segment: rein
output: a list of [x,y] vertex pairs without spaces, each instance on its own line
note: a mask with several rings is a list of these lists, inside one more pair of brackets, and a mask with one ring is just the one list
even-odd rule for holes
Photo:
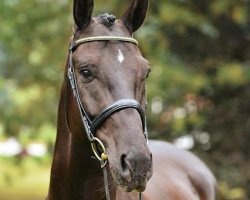
[[[142,125],[144,133],[146,140],[148,140],[148,135],[147,130],[145,113],[140,104],[134,99],[121,99],[116,101],[99,112],[96,117],[92,121],[91,119],[85,110],[81,102],[78,88],[74,69],[72,56],[75,49],[81,44],[98,41],[114,41],[131,43],[138,46],[138,42],[133,38],[128,37],[106,36],[98,36],[96,37],[92,37],[82,38],[71,43],[69,50],[68,78],[69,79],[72,91],[77,103],[82,121],[87,137],[91,145],[94,154],[101,164],[101,168],[103,169],[106,199],[110,200],[109,190],[108,186],[108,182],[106,165],[108,161],[108,157],[106,153],[106,148],[100,140],[94,136],[97,130],[102,124],[105,120],[115,113],[119,111],[124,109],[131,108],[136,109],[139,113],[142,121]],[[142,200],[142,196],[139,192],[139,200]]]

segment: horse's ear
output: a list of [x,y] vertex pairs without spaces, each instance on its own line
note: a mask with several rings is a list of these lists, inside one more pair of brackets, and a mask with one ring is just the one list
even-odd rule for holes
[[92,11],[93,13],[94,1],[92,0],[74,0],[73,10],[73,14],[75,22],[76,25],[79,30],[81,30],[87,26],[90,23],[91,19]]
[[138,30],[142,24],[146,16],[148,8],[149,0],[133,0],[133,1],[130,6],[125,13],[121,19],[131,32],[132,33]]

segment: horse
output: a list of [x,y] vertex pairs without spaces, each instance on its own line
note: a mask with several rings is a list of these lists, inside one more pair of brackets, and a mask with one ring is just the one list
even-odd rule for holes
[[73,0],[74,33],[70,39],[69,52],[67,58],[58,111],[57,134],[47,200],[135,200],[139,199],[148,200],[214,200],[216,195],[216,181],[212,173],[202,161],[192,153],[177,148],[167,142],[152,140],[148,140],[145,114],[147,105],[146,94],[146,80],[150,71],[149,63],[142,55],[138,47],[138,43],[132,36],[141,26],[145,19],[149,4],[148,0],[133,0],[128,8],[120,19],[108,14],[104,14],[91,18],[94,5],[94,0]]

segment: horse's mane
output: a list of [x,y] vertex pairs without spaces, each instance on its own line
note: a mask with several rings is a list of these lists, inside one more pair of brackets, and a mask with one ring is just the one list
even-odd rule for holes
[[101,23],[107,26],[112,26],[114,23],[116,19],[116,17],[114,15],[106,13],[99,15],[98,17]]

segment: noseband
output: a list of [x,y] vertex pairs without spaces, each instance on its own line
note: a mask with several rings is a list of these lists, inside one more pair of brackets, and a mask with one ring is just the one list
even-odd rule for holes
[[[68,78],[70,82],[72,90],[78,106],[86,134],[88,139],[91,144],[93,151],[95,155],[100,162],[103,169],[104,175],[104,179],[106,195],[106,199],[110,199],[108,190],[107,175],[106,168],[104,168],[107,162],[107,156],[105,152],[105,147],[99,139],[94,136],[97,130],[102,124],[105,120],[118,111],[130,108],[136,109],[139,113],[141,118],[143,131],[145,137],[148,141],[148,135],[147,130],[145,113],[140,104],[134,99],[120,99],[116,101],[102,110],[96,116],[92,121],[81,103],[79,92],[77,85],[75,73],[73,65],[72,55],[74,51],[80,44],[97,41],[115,41],[122,42],[131,43],[138,46],[138,42],[133,38],[126,37],[106,36],[99,36],[97,37],[91,37],[83,38],[71,43],[69,50]],[[96,143],[99,145],[103,152],[100,156]],[[139,199],[142,198],[140,193]]]

